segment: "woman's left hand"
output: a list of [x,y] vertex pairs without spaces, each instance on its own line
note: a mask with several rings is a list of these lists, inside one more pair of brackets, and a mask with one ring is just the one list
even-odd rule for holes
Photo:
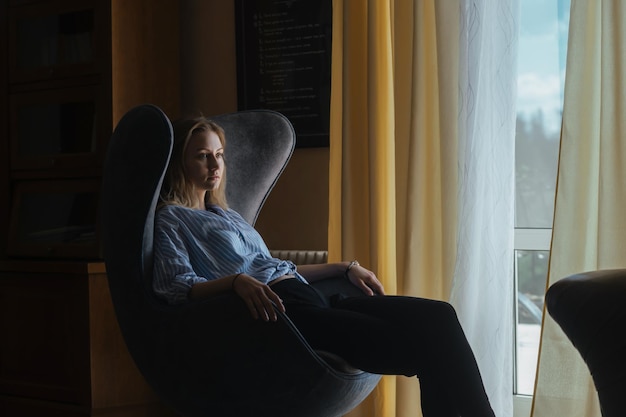
[[351,283],[361,289],[366,294],[370,296],[377,295],[384,295],[384,287],[373,272],[359,265],[354,265],[346,274]]

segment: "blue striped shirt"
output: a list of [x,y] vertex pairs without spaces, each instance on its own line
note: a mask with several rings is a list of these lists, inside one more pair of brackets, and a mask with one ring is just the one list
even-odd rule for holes
[[157,295],[171,304],[175,304],[187,301],[190,289],[195,284],[239,273],[245,273],[252,276],[261,282],[266,283],[286,274],[294,274],[305,283],[304,278],[297,273],[295,264],[289,261],[272,258],[268,249],[260,234],[235,211],[231,209],[225,210],[213,205],[207,210],[199,210],[168,204],[157,211],[155,222],[154,239],[154,263],[153,288]]

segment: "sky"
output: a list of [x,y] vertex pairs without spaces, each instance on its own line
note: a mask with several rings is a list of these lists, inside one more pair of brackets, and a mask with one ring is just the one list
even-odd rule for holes
[[521,10],[518,68],[518,113],[528,118],[539,109],[543,111],[546,129],[548,133],[558,133],[560,126],[560,110],[562,103],[562,91],[564,79],[564,71],[566,55],[569,10],[570,0],[520,0]]

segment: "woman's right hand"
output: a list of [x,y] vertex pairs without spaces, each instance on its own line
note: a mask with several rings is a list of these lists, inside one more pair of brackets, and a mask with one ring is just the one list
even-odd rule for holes
[[277,321],[277,314],[274,305],[282,312],[285,313],[285,308],[279,296],[267,285],[260,282],[253,277],[244,273],[233,276],[232,287],[233,291],[240,297],[241,297],[249,309],[254,319],[259,319]]

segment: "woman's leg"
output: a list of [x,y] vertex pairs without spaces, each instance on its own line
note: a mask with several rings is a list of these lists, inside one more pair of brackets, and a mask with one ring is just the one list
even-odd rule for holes
[[[423,397],[423,408],[440,407],[430,402],[446,401],[454,403],[462,416],[494,416],[493,411],[489,403],[475,358],[454,309],[450,304],[439,301],[412,297],[385,296],[381,297],[361,297],[349,298],[339,302],[336,308],[360,312],[395,324],[394,329],[401,334],[406,342],[419,355],[408,353],[406,360],[412,359],[423,390],[429,391]],[[441,388],[446,394],[435,395]]]
[[330,308],[312,288],[302,288],[294,283],[282,284],[278,283],[275,289],[285,304],[288,315],[315,349],[325,350],[338,354],[353,366],[373,373],[405,375],[418,375],[422,389],[422,410],[425,417],[480,416],[494,416],[486,397],[475,360],[452,308],[449,304],[436,301],[406,297],[359,297],[342,300]]

